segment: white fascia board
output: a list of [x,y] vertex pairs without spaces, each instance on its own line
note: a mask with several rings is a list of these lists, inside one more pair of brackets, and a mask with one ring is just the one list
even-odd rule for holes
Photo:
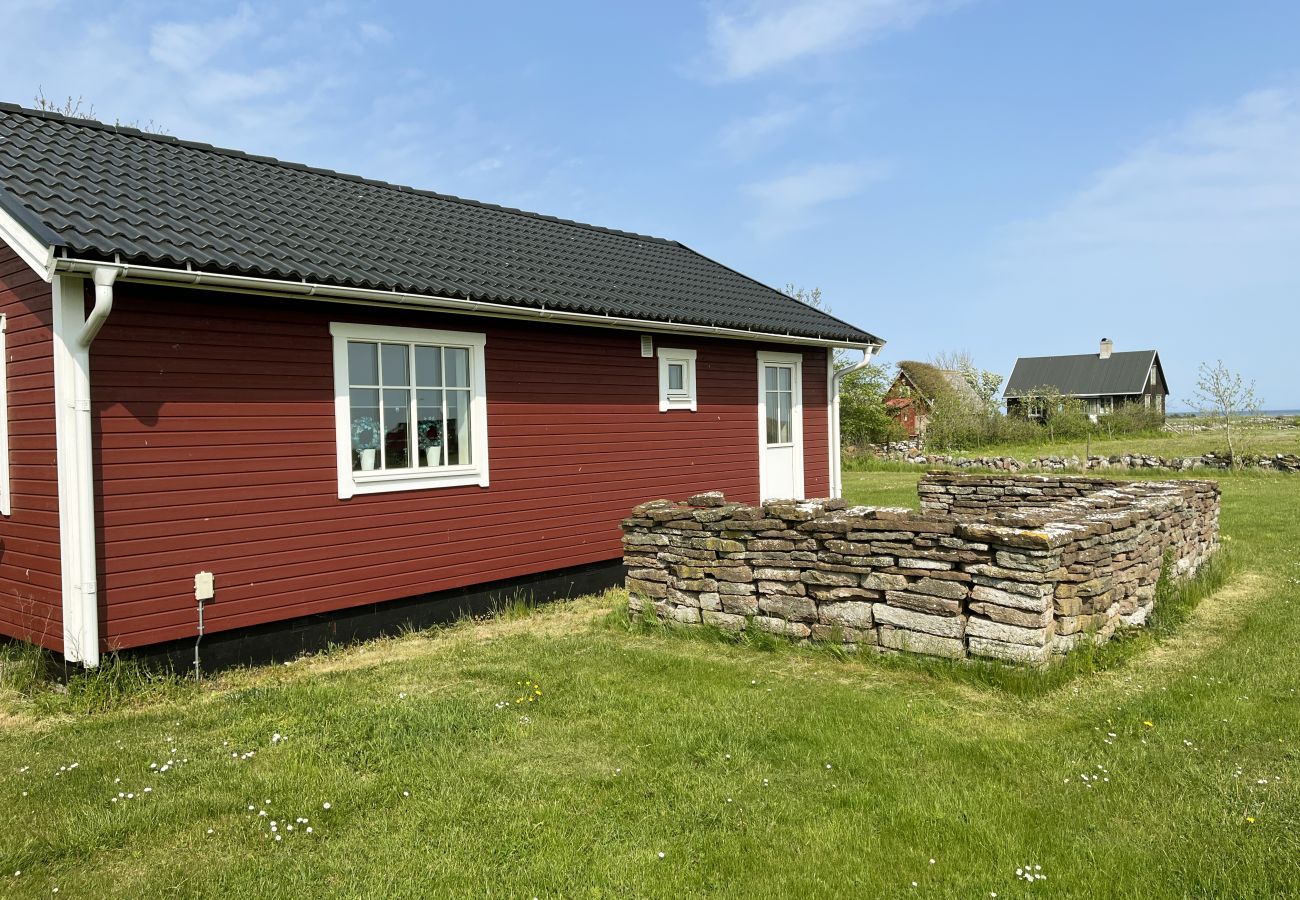
[[54,247],[46,244],[37,238],[21,223],[1,206],[0,209],[0,239],[9,247],[46,282],[51,282],[54,271]]
[[854,342],[830,338],[818,338],[724,327],[659,321],[540,308],[518,307],[490,301],[477,301],[402,292],[349,287],[140,265],[59,258],[54,261],[56,270],[89,274],[97,268],[117,268],[124,281],[174,285],[291,299],[308,298],[325,302],[418,309],[433,309],[443,312],[520,320],[539,321],[665,334],[682,334],[779,344],[864,349],[884,342]]

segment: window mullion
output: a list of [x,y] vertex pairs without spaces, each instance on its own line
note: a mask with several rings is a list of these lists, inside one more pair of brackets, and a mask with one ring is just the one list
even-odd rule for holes
[[383,371],[383,342],[376,342],[378,393],[379,432],[377,436],[379,462],[377,467],[382,471],[387,469],[387,431],[385,421],[385,414],[386,408]]
[[441,433],[442,441],[440,449],[440,457],[442,465],[447,465],[449,458],[449,450],[450,436],[448,424],[447,405],[447,395],[448,389],[446,385],[446,374],[444,369],[443,386],[440,393],[442,421],[441,426]]

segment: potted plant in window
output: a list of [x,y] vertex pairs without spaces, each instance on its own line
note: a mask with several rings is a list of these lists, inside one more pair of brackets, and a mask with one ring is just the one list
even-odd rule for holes
[[366,472],[375,469],[380,430],[379,423],[370,417],[360,417],[353,421],[352,434],[352,441],[353,449],[359,456],[360,468]]
[[429,419],[422,419],[419,423],[419,448],[425,455],[427,466],[438,466],[442,464],[442,431],[440,421]]

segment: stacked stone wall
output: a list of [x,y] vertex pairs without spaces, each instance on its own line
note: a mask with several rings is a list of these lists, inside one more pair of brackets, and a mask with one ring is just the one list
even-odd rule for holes
[[980,657],[1041,665],[1085,640],[1105,641],[1119,628],[1141,625],[1150,613],[1165,553],[1172,555],[1175,576],[1184,577],[1198,569],[1218,546],[1219,487],[1212,481],[1115,482],[1083,477],[930,475],[918,484],[922,510],[851,506],[840,500],[770,501],[757,507],[728,502],[717,493],[698,495],[681,504],[662,499],[638,506],[622,526],[632,610],[679,623],[709,625],[732,631],[756,628],[793,638],[957,658]]

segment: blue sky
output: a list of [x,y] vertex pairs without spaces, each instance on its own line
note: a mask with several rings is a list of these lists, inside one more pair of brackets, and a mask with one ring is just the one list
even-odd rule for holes
[[1120,349],[1159,348],[1176,401],[1191,396],[1197,363],[1217,358],[1256,381],[1268,407],[1300,408],[1296,360],[1300,316],[1300,5],[1290,1],[813,0],[801,2],[226,3],[170,2],[74,3],[0,0],[9,33],[0,67],[0,98],[29,105],[39,87],[49,96],[83,95],[100,119],[150,122],[169,134],[678,240],[772,285],[821,286],[835,313],[887,338],[886,362],[965,348],[984,366],[1007,375],[1016,356],[1093,351],[1105,335]]

